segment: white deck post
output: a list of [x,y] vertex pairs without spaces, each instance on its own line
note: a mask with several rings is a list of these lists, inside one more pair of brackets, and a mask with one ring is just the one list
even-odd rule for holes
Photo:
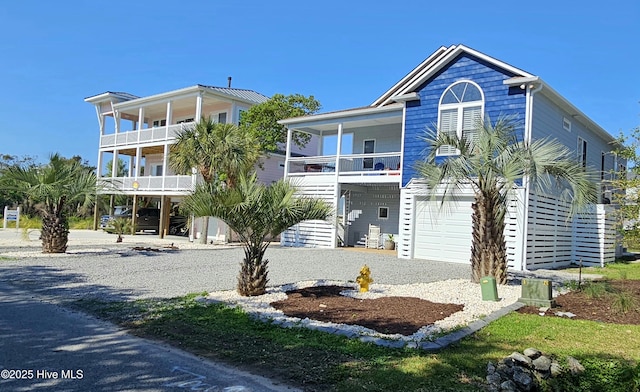
[[117,177],[119,155],[118,157],[118,151],[116,148],[113,153],[112,168],[112,173],[111,177],[113,178]]
[[102,151],[99,151],[98,154],[97,164],[96,173],[97,178],[101,178],[102,177],[103,153]]
[[339,175],[339,167],[341,151],[343,132],[343,123],[339,123],[338,126],[338,133],[336,157],[335,171],[336,173],[336,182]]
[[291,150],[292,132],[291,128],[287,127],[287,137],[285,155],[284,175],[283,175],[285,179],[287,178],[289,173],[290,155]]
[[135,158],[134,156],[130,156],[129,162],[128,175],[129,177],[133,177],[133,170],[135,163]]
[[100,108],[99,105],[97,105],[95,106],[98,119],[99,122],[100,136],[104,135],[105,127],[105,122],[104,115],[100,112]]
[[199,122],[202,116],[202,107],[203,101],[202,92],[200,92],[196,98],[196,108],[195,119],[194,119],[196,123]]
[[337,236],[338,232],[337,221],[337,215],[340,196],[339,169],[341,148],[342,144],[343,128],[343,123],[338,123],[338,134],[335,167],[334,197],[333,203],[334,205],[334,214],[332,228],[333,226],[332,248],[337,248]]
[[166,134],[165,138],[169,138],[169,128],[171,124],[172,116],[172,102],[170,99],[167,103],[166,120]]
[[[121,117],[119,112],[117,111],[115,111],[115,119],[114,123],[115,127],[115,132],[116,134],[120,132],[121,121]],[[116,139],[117,141],[117,138]]]
[[137,179],[140,175],[141,155],[141,147],[137,146],[139,147],[136,147],[136,161],[134,173],[134,177]]
[[142,129],[144,122],[144,107],[140,107],[139,110],[138,116],[138,120],[137,129],[140,130]]
[[167,174],[167,170],[169,153],[169,144],[165,142],[164,149],[163,161],[162,178],[162,189],[164,192],[165,188],[165,182]]

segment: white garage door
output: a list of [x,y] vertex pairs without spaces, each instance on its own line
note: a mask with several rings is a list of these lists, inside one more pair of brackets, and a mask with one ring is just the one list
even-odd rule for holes
[[451,262],[470,263],[472,236],[472,198],[462,198],[451,204],[450,208],[444,207],[440,209],[439,203],[419,199],[416,203],[414,254],[414,258]]

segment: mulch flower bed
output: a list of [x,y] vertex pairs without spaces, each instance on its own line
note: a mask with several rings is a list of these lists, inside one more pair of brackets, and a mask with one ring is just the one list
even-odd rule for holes
[[[557,317],[555,312],[571,313],[575,315],[574,319],[580,319],[619,324],[629,324],[640,325],[640,280],[617,280],[603,283],[609,286],[608,290],[595,297],[586,288],[559,295],[555,298],[557,306],[546,311],[545,316]],[[540,314],[540,307],[528,306],[520,309],[519,313]],[[621,301],[626,301],[627,308],[626,312],[621,309]],[[587,284],[599,284],[595,282]]]
[[407,336],[414,334],[422,327],[443,319],[456,312],[463,310],[463,305],[436,303],[414,297],[385,297],[373,299],[359,299],[340,295],[340,291],[353,290],[351,286],[319,286],[287,291],[288,299],[271,303],[274,308],[282,311],[286,316],[301,318],[307,318],[320,321],[362,326],[384,334],[401,334]]

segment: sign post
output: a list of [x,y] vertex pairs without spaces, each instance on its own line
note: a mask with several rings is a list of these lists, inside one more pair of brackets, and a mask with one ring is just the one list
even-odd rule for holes
[[10,210],[7,205],[4,207],[3,220],[3,229],[7,229],[7,222],[11,221],[15,221],[16,223],[16,229],[20,228],[19,227],[20,209],[18,206],[16,210]]

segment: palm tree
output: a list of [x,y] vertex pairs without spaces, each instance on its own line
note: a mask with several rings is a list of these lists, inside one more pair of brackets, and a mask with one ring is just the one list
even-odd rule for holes
[[216,123],[209,119],[204,117],[193,126],[182,131],[177,135],[175,144],[171,145],[169,163],[173,170],[182,174],[191,173],[192,168],[196,168],[206,183],[222,182],[231,187],[236,183],[239,173],[246,173],[252,171],[260,156],[259,144],[253,135],[241,129],[235,125]]
[[52,154],[49,163],[41,166],[18,166],[8,167],[4,172],[2,178],[3,186],[10,187],[34,203],[42,217],[41,239],[44,253],[66,253],[69,231],[67,218],[68,210],[64,206],[79,204],[89,206],[95,199],[98,187],[96,175],[91,168],[83,167],[80,162],[73,160],[66,160],[57,154]]
[[[472,246],[471,253],[472,281],[477,282],[484,276],[495,276],[497,283],[506,283],[507,269],[507,258],[504,233],[505,220],[508,204],[518,181],[527,180],[538,191],[547,191],[554,189],[565,189],[560,196],[565,200],[571,199],[571,214],[578,212],[581,208],[596,201],[596,187],[590,172],[575,159],[575,154],[555,140],[541,139],[529,143],[518,140],[516,129],[517,125],[512,118],[502,116],[492,125],[490,120],[478,121],[476,137],[467,137],[466,133],[461,137],[453,133],[439,132],[429,128],[423,140],[431,147],[425,160],[416,165],[416,171],[425,178],[432,200],[441,195],[441,207],[448,200],[455,197],[461,187],[471,186],[474,193],[472,221]],[[446,157],[442,162],[436,162],[437,150],[443,146],[452,146],[458,150],[458,154]]]
[[131,219],[125,218],[115,218],[112,223],[114,233],[118,234],[116,241],[118,243],[123,242],[123,233],[131,232],[132,228],[132,223]]
[[[203,117],[198,123],[182,131],[177,135],[175,144],[171,145],[169,164],[175,172],[182,174],[190,173],[194,167],[207,184],[224,184],[229,187],[235,187],[239,173],[248,173],[252,171],[260,156],[259,144],[251,133],[232,124],[215,123],[211,119]],[[208,219],[205,219],[202,242],[207,243]]]
[[322,200],[295,196],[295,188],[283,179],[267,186],[257,182],[255,173],[251,177],[240,176],[235,187],[217,187],[213,184],[203,184],[197,187],[194,193],[186,197],[182,204],[184,209],[197,216],[215,216],[226,222],[239,236],[244,248],[244,258],[238,278],[237,290],[241,295],[248,296],[260,295],[266,293],[268,260],[263,257],[272,239],[290,227],[305,220],[325,219],[331,215],[331,208]]

